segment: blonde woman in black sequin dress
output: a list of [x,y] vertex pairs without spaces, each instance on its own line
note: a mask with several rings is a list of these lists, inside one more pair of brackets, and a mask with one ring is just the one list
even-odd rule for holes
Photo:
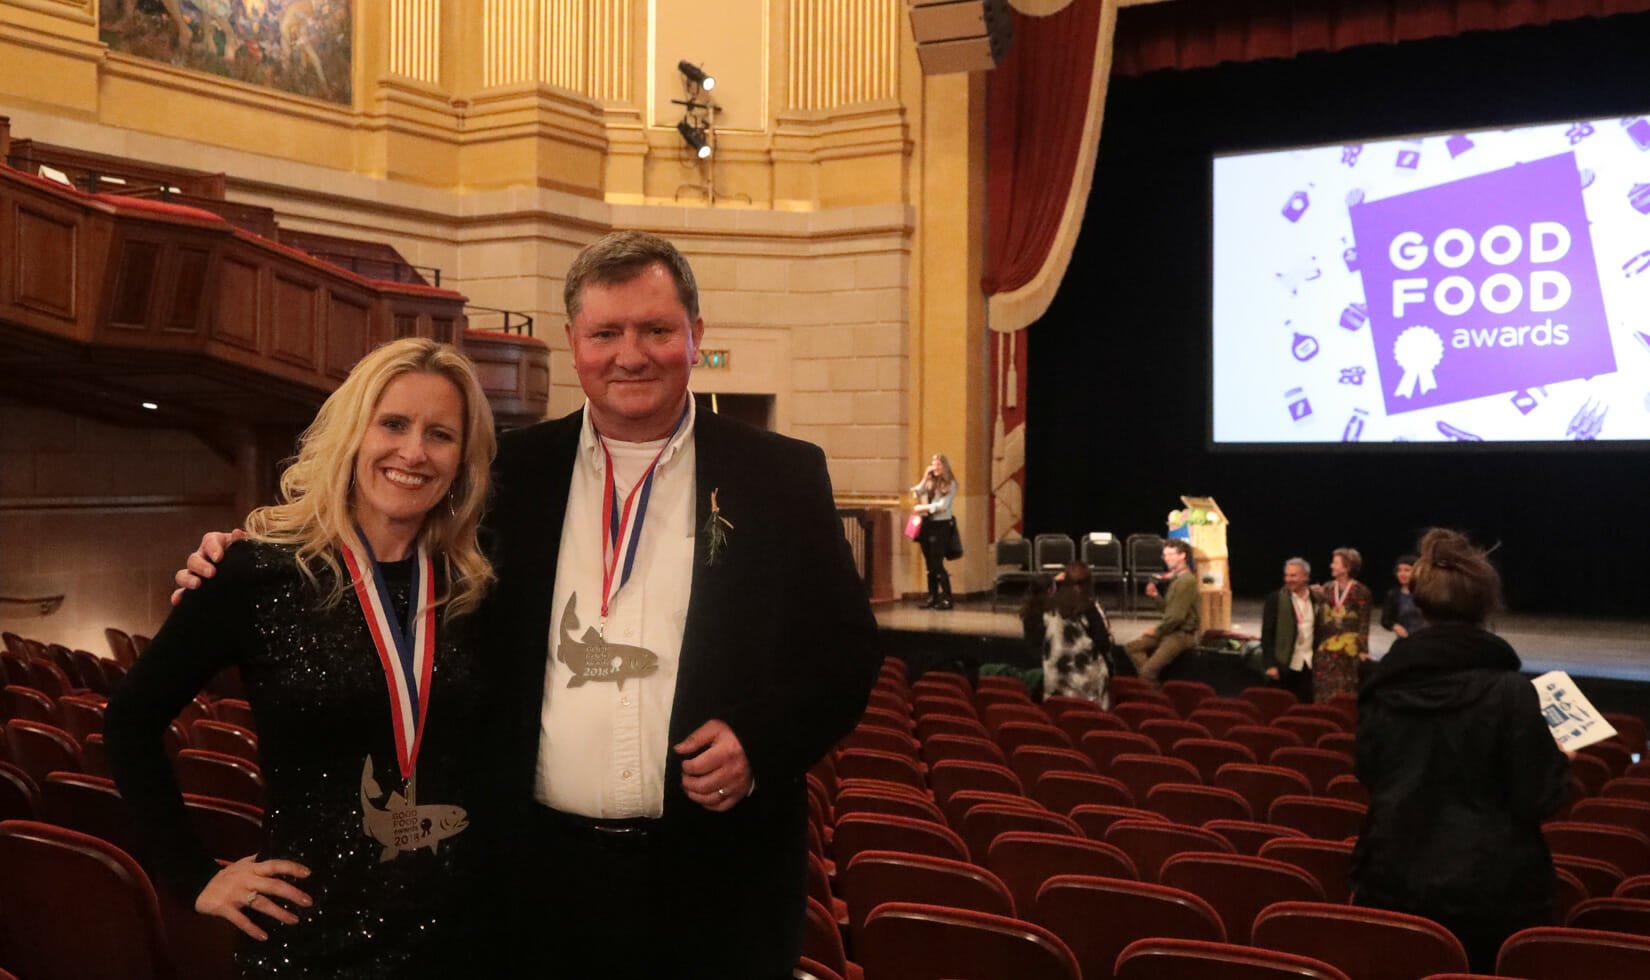
[[[448,345],[407,338],[371,352],[324,404],[281,481],[282,503],[250,514],[247,539],[230,546],[215,576],[183,599],[108,705],[106,735],[114,775],[139,824],[150,864],[163,884],[202,914],[222,917],[246,934],[235,958],[242,977],[404,978],[463,974],[478,841],[468,821],[479,787],[472,785],[482,714],[477,682],[478,652],[468,638],[469,622],[493,575],[475,540],[495,444],[491,413],[471,364]],[[192,828],[161,740],[170,721],[218,671],[238,666],[257,720],[267,799],[260,852],[220,868]]]

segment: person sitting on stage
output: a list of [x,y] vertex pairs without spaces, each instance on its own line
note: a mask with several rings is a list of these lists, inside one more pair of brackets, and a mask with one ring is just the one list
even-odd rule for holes
[[[1184,540],[1172,539],[1164,543],[1163,552],[1167,582],[1164,592],[1164,606],[1159,623],[1124,647],[1139,677],[1158,687],[1161,673],[1186,650],[1195,646],[1200,632],[1200,618],[1196,577],[1192,572],[1194,561],[1190,544]],[[1146,590],[1148,595],[1156,597],[1160,591],[1155,583],[1149,583]]]
[[1423,617],[1411,594],[1411,580],[1413,567],[1418,559],[1414,554],[1400,556],[1395,564],[1394,572],[1397,583],[1387,594],[1384,600],[1381,626],[1401,638],[1411,636],[1425,625]]
[[1104,708],[1109,708],[1110,654],[1113,642],[1106,615],[1093,595],[1091,570],[1084,563],[1071,563],[1055,576],[1049,590],[1033,590],[1021,614],[1027,642],[1039,646],[1042,655],[1044,696],[1059,695],[1087,698]]
[[1315,624],[1324,598],[1309,587],[1311,567],[1304,558],[1292,557],[1286,561],[1283,573],[1283,586],[1265,597],[1261,620],[1261,645],[1270,661],[1265,675],[1293,693],[1304,703],[1311,703],[1313,653],[1316,641]]

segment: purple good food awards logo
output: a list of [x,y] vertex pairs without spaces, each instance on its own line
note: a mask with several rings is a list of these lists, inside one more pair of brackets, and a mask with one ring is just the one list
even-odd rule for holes
[[1565,154],[1349,208],[1387,415],[1612,372],[1615,365],[1574,154]]

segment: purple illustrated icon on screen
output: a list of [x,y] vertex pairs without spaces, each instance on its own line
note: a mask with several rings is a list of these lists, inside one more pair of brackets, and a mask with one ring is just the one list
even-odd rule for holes
[[1362,386],[1366,372],[1364,366],[1353,366],[1340,369],[1339,383],[1345,385]]
[[1634,336],[1647,351],[1650,351],[1650,333],[1646,333],[1641,331],[1635,331]]
[[1571,125],[1567,130],[1565,135],[1570,145],[1574,146],[1595,133],[1594,127],[1589,122],[1578,122]]
[[1395,164],[1398,169],[1417,170],[1420,160],[1420,154],[1418,150],[1405,149],[1398,151]]
[[1341,158],[1341,163],[1349,167],[1354,167],[1363,151],[1363,144],[1352,144],[1343,146]]
[[1595,172],[1590,169],[1584,168],[1579,171],[1580,185],[1583,189],[1590,187],[1594,182],[1596,178]]
[[1596,439],[1602,430],[1605,417],[1609,411],[1609,406],[1588,399],[1570,420],[1566,433],[1567,437],[1579,441],[1591,441]]
[[1630,117],[1622,120],[1622,125],[1626,133],[1640,151],[1650,150],[1650,121],[1642,117]]
[[1644,250],[1623,262],[1621,267],[1625,277],[1630,278],[1640,274],[1650,267],[1650,250]]
[[1351,207],[1362,203],[1365,198],[1365,191],[1361,188],[1353,188],[1346,194],[1345,201],[1347,206]]
[[1298,190],[1291,194],[1282,210],[1282,215],[1288,220],[1293,223],[1298,221],[1308,208],[1310,203],[1309,196],[1305,191]]
[[1446,147],[1453,159],[1472,149],[1475,145],[1472,140],[1464,134],[1456,134],[1449,137],[1446,141]]
[[1641,213],[1650,213],[1650,184],[1635,183],[1628,193],[1628,199],[1631,206]]
[[1355,246],[1349,246],[1343,250],[1342,255],[1343,260],[1349,272],[1357,271],[1359,267],[1358,251]]
[[1288,400],[1288,410],[1292,419],[1297,422],[1303,421],[1312,414],[1312,408],[1309,401],[1302,388],[1297,387],[1287,390],[1285,395]]
[[1442,421],[1438,421],[1436,425],[1437,430],[1447,438],[1453,441],[1462,442],[1483,442],[1482,437]]
[[1367,411],[1362,409],[1355,409],[1344,426],[1341,442],[1355,442],[1360,441],[1368,415]]
[[1512,396],[1511,403],[1523,415],[1527,415],[1539,405],[1540,401],[1530,389],[1521,389]]
[[1363,327],[1369,320],[1367,306],[1362,303],[1352,303],[1344,309],[1339,321],[1340,326],[1349,331],[1356,331]]
[[1297,361],[1304,362],[1311,360],[1319,351],[1319,343],[1315,338],[1296,331],[1293,336],[1291,350],[1292,354]]

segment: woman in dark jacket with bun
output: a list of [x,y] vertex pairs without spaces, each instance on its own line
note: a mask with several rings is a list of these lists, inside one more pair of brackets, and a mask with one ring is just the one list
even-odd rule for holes
[[1445,925],[1461,939],[1475,972],[1491,973],[1500,944],[1518,929],[1550,923],[1554,869],[1539,826],[1565,803],[1568,765],[1540,713],[1538,695],[1511,646],[1483,626],[1500,604],[1500,577],[1482,552],[1460,533],[1434,528],[1423,537],[1411,589],[1427,625],[1395,643],[1361,690],[1356,773],[1371,795],[1368,818],[1353,855],[1352,876],[1357,903],[1421,915]]

